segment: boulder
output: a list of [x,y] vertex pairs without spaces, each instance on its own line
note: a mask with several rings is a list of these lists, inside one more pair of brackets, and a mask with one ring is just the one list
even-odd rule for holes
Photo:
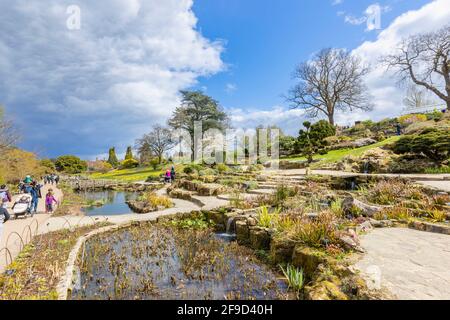
[[290,240],[276,238],[276,237],[272,239],[270,246],[270,255],[273,262],[278,264],[281,263],[287,263],[291,261],[293,254],[293,253],[295,246],[295,242]]
[[258,250],[266,250],[270,248],[270,244],[271,238],[269,233],[265,228],[257,227],[250,227],[249,229],[249,233],[250,245],[253,249]]
[[341,242],[347,250],[353,250],[362,253],[366,252],[365,251],[359,244],[359,241],[353,237],[349,235],[344,235],[340,237],[339,238]]
[[142,201],[128,201],[126,202],[130,209],[135,213],[143,214],[153,212],[157,210],[159,210],[158,209],[151,206],[146,202]]
[[295,246],[292,257],[292,264],[298,268],[302,268],[304,272],[307,277],[312,277],[318,266],[326,261],[326,258],[324,253],[313,248],[300,246]]
[[362,139],[358,139],[352,142],[351,143],[352,146],[356,148],[358,148],[370,145],[377,143],[377,141],[371,138],[360,138]]
[[324,280],[316,283],[311,286],[305,287],[305,296],[307,300],[348,300],[348,297],[341,290],[338,283],[333,282],[328,280]]
[[372,223],[370,221],[366,221],[362,223],[357,227],[357,232],[367,232],[373,229]]
[[249,242],[249,228],[246,222],[247,221],[236,221],[236,234],[237,240],[239,244],[248,244]]
[[200,196],[216,196],[224,192],[225,192],[225,188],[222,185],[218,184],[202,184],[197,186],[197,191]]
[[351,196],[345,198],[343,202],[342,207],[345,213],[349,213],[350,214],[354,213],[355,208],[364,216],[368,217],[372,217],[383,209],[383,207],[379,206],[372,205],[366,204],[359,200],[354,198]]

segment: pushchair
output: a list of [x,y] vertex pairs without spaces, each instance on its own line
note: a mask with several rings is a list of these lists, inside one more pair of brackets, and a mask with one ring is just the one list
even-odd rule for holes
[[16,219],[20,216],[25,216],[29,215],[33,216],[32,210],[31,212],[32,199],[31,195],[27,194],[22,194],[24,195],[20,195],[18,199],[14,204],[12,208],[14,216],[15,220]]

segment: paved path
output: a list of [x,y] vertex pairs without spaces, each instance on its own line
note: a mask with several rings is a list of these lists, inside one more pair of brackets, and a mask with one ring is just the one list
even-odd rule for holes
[[429,187],[439,190],[447,192],[450,192],[450,181],[416,181],[416,182],[426,186]]
[[[442,181],[446,180],[450,182],[450,174],[370,174],[347,172],[343,171],[327,170],[311,170],[310,173],[312,175],[325,175],[337,177],[369,176],[390,177],[399,177],[408,178],[412,180],[431,181]],[[279,174],[285,176],[306,175],[306,169],[292,169],[288,170],[267,170],[263,171],[263,174],[268,175],[275,175]]]
[[[441,191],[450,192],[450,174],[368,174],[339,171],[329,170],[311,170],[310,175],[320,175],[345,178],[354,177],[368,177],[372,176],[392,178],[406,178],[421,184]],[[274,177],[280,176],[286,178],[304,177],[306,174],[306,169],[292,169],[288,170],[265,170],[262,174],[263,176]]]
[[450,236],[402,228],[385,228],[374,230],[361,238],[361,245],[368,251],[356,265],[356,266],[367,279],[374,279],[374,275],[381,274],[381,285],[402,300],[426,300],[431,299],[450,300]]

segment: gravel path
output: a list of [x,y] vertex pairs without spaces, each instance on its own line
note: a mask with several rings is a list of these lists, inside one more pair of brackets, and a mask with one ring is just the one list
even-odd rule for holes
[[431,299],[444,300],[450,300],[450,236],[446,235],[424,232],[403,228],[385,228],[383,229],[376,229],[361,238],[361,244],[367,251],[363,258],[356,264],[356,268],[360,270],[367,280],[373,285],[381,280],[381,286],[387,289],[401,300],[427,300]]

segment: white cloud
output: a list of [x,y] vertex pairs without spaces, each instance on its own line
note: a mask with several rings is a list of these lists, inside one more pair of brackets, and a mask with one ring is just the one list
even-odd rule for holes
[[345,22],[354,25],[360,25],[366,22],[367,21],[367,17],[355,17],[351,15],[346,15],[344,19]]
[[229,111],[232,124],[235,128],[249,129],[254,128],[259,125],[276,125],[280,127],[285,134],[296,135],[302,124],[302,120],[305,119],[304,111],[299,109],[288,109],[278,106],[276,106],[268,110],[258,110],[254,109],[244,110],[238,108],[227,110]]
[[402,112],[405,89],[398,86],[396,78],[392,72],[387,72],[386,68],[378,63],[382,56],[388,54],[397,47],[397,44],[404,38],[414,34],[430,32],[437,30],[447,25],[450,20],[450,0],[437,0],[428,4],[417,10],[406,12],[394,20],[391,25],[380,33],[375,41],[369,41],[364,43],[353,51],[353,53],[362,57],[365,62],[371,65],[373,69],[367,78],[367,84],[374,99],[375,108],[371,113],[354,112],[350,115],[342,114],[338,115],[338,122],[343,123],[350,123],[356,120],[361,120],[370,118],[379,119],[387,117],[397,116]]
[[[350,113],[336,113],[336,122],[341,125],[352,124],[356,121],[369,119],[378,120],[388,117],[395,117],[402,113],[405,89],[398,86],[394,75],[386,71],[386,67],[380,66],[379,61],[382,56],[389,53],[396,48],[396,44],[403,38],[417,33],[435,31],[448,24],[450,20],[450,0],[436,0],[418,10],[406,12],[393,21],[391,25],[380,33],[375,41],[367,41],[352,51],[352,53],[361,56],[365,62],[371,65],[373,69],[367,77],[367,86],[373,97],[374,110],[370,112],[354,111]],[[232,109],[232,121],[236,126],[252,128],[259,124],[278,124],[286,133],[296,135],[302,123],[306,118],[303,111],[286,109],[281,107],[274,107],[273,109],[262,111],[256,110],[245,112],[240,109]]]
[[345,1],[341,0],[333,0],[332,3],[333,6],[341,4]]
[[232,83],[227,83],[225,87],[225,91],[229,94],[231,94],[237,90],[237,85]]
[[191,9],[193,0],[102,0],[96,1],[82,0],[76,1],[81,10],[81,30],[70,30],[66,26],[67,15],[66,9],[72,2],[55,0],[35,1],[17,0],[12,4],[0,0],[2,11],[0,42],[0,93],[8,110],[13,113],[24,131],[28,146],[39,146],[54,154],[62,151],[81,154],[89,152],[100,155],[108,145],[116,144],[119,149],[132,142],[136,136],[149,128],[152,123],[165,120],[179,102],[178,91],[195,85],[199,76],[207,76],[221,71],[225,68],[221,58],[224,44],[206,39],[196,29],[197,20]]

